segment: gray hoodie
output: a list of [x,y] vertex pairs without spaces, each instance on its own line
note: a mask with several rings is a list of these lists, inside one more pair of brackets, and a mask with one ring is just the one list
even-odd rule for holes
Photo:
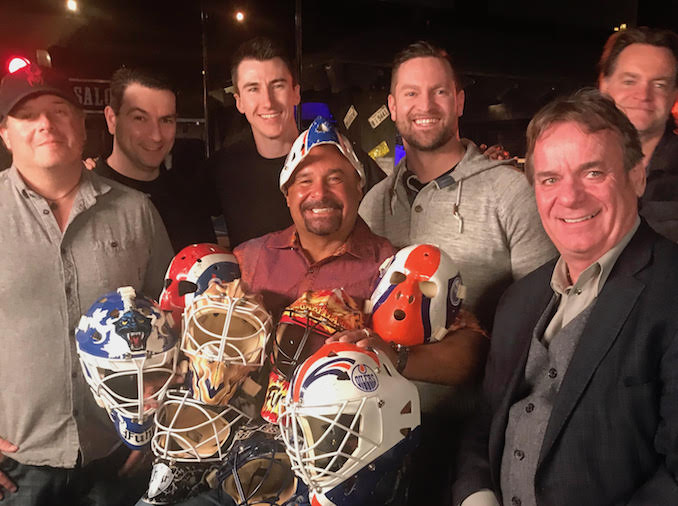
[[433,243],[449,254],[460,270],[468,294],[463,305],[477,316],[489,331],[499,297],[510,284],[555,256],[557,252],[544,231],[536,209],[533,191],[522,173],[505,161],[487,159],[470,140],[462,139],[467,152],[453,171],[428,183],[419,192],[410,206],[402,177],[406,169],[406,158],[401,161],[390,176],[375,186],[363,199],[359,212],[374,233],[386,237],[398,248],[417,243]]
[[[458,267],[467,290],[463,307],[475,313],[485,328],[490,330],[496,306],[503,291],[515,280],[527,274],[555,256],[557,252],[544,231],[537,212],[533,191],[523,173],[505,161],[491,160],[485,157],[471,141],[461,139],[467,151],[453,171],[423,186],[410,206],[403,180],[406,169],[406,159],[402,160],[391,175],[371,189],[365,196],[358,211],[374,233],[386,237],[398,248],[417,243],[432,243],[447,252]],[[440,415],[447,413],[463,414],[473,409],[475,398],[472,391],[427,383],[415,382],[420,390],[422,412]]]

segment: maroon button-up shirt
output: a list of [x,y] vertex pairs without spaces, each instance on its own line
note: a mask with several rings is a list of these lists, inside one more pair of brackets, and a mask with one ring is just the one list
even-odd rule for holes
[[396,250],[387,239],[373,234],[362,219],[358,218],[352,232],[342,247],[333,255],[314,263],[309,260],[301,247],[295,226],[250,240],[237,247],[234,252],[239,263],[243,281],[248,291],[262,293],[267,308],[277,318],[282,310],[306,291],[311,290],[342,288],[362,306],[363,301],[371,296],[378,273],[378,269],[385,259],[394,254]]

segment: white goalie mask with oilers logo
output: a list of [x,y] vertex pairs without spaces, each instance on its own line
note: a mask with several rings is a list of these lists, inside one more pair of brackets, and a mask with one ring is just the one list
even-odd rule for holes
[[371,319],[372,328],[385,340],[408,346],[412,346],[442,339],[457,317],[465,291],[458,268],[447,254],[435,245],[421,244],[403,248],[382,264],[378,281],[370,300],[372,314]]
[[365,468],[371,471],[361,486],[368,488],[367,483],[378,478],[369,466],[402,442],[414,441],[413,434],[420,426],[420,408],[417,387],[397,373],[395,368],[383,354],[361,348],[351,343],[331,343],[324,346],[301,365],[294,374],[289,392],[283,403],[279,422],[293,469],[308,486],[312,494],[326,495],[357,475]]
[[76,344],[84,376],[97,403],[108,411],[116,429],[125,444],[132,449],[140,449],[146,447],[150,441],[152,433],[152,417],[158,402],[168,387],[176,370],[178,352],[176,335],[156,302],[135,292],[132,287],[123,287],[100,297],[81,318],[76,331]]
[[216,405],[225,405],[234,393],[238,385],[249,373],[263,364],[265,347],[271,332],[271,317],[264,307],[260,297],[244,294],[239,279],[229,283],[223,283],[213,280],[205,292],[193,300],[184,312],[184,330],[181,343],[181,350],[188,356],[190,383],[194,398],[205,404]]

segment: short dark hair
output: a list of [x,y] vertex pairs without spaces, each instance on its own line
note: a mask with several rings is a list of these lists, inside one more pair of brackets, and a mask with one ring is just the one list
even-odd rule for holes
[[128,86],[135,83],[151,89],[166,90],[176,94],[175,88],[166,76],[160,73],[144,68],[124,67],[124,66],[115,71],[111,79],[110,90],[110,105],[116,115],[119,113],[123,100],[124,93]]
[[643,159],[643,154],[638,132],[624,113],[617,108],[613,100],[601,94],[596,88],[586,88],[567,96],[559,97],[539,110],[529,123],[527,130],[527,149],[525,174],[531,185],[534,181],[534,175],[533,156],[536,143],[540,136],[552,125],[565,122],[575,122],[584,128],[587,133],[593,134],[600,131],[609,130],[616,132],[619,136],[622,144],[624,170],[629,171]]
[[618,31],[612,34],[606,42],[598,65],[599,71],[599,78],[608,77],[614,72],[617,60],[621,52],[627,47],[633,44],[646,44],[658,47],[662,47],[670,50],[676,62],[676,72],[674,84],[678,84],[678,36],[675,32],[665,29],[658,29],[646,27],[637,27]]
[[265,61],[277,58],[282,60],[292,77],[292,84],[297,85],[297,77],[290,58],[281,45],[266,37],[256,37],[242,43],[236,50],[232,59],[231,70],[231,76],[232,84],[236,92],[238,91],[237,84],[237,73],[239,65],[243,60],[252,59],[259,61]]
[[440,59],[448,65],[451,71],[457,90],[461,90],[463,86],[458,65],[454,64],[450,55],[447,51],[427,41],[420,40],[409,45],[395,55],[392,65],[391,82],[391,94],[395,89],[396,74],[400,66],[406,62],[414,58],[431,57]]

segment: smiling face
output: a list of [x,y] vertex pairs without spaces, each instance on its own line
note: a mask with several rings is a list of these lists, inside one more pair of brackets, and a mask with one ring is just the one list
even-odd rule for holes
[[73,166],[75,170],[81,170],[81,160],[85,139],[84,114],[66,100],[56,95],[44,94],[22,101],[13,108],[0,130],[0,135],[13,156],[13,163],[19,170],[26,171],[34,169],[48,169],[69,166]]
[[296,137],[297,131],[294,115],[294,108],[300,101],[300,92],[299,85],[294,85],[292,76],[283,60],[277,57],[272,59],[261,61],[253,59],[245,59],[238,65],[237,74],[237,92],[235,96],[237,109],[245,115],[251,126],[255,139],[276,139],[287,136]]
[[406,145],[406,150],[434,151],[444,146],[452,140],[458,138],[458,118],[463,114],[464,100],[464,90],[457,90],[451,68],[444,60],[434,57],[418,57],[406,61],[400,65],[396,74],[392,94],[387,98],[392,118]]
[[668,48],[636,43],[628,46],[619,54],[612,73],[602,78],[600,84],[600,90],[611,97],[619,108],[624,112],[643,138],[663,133],[671,108],[678,94],[676,83],[676,68],[677,62]]
[[174,143],[176,131],[176,98],[173,91],[150,88],[137,83],[131,83],[125,90],[118,114],[116,114],[110,106],[106,107],[105,113],[109,131],[114,137],[114,151],[126,158],[127,162],[140,171],[151,172],[156,170],[164,160]]
[[287,203],[294,222],[300,235],[309,234],[326,237],[331,240],[347,238],[354,226],[357,216],[358,205],[362,194],[360,179],[355,169],[336,147],[329,145],[319,145],[312,148],[296,170],[291,183],[287,188]]
[[561,122],[553,125],[544,131],[536,141],[533,157],[535,194],[539,213],[545,230],[567,263],[573,282],[579,273],[598,259],[620,241],[633,226],[637,215],[637,199],[642,195],[645,185],[644,171],[640,163],[628,172],[623,169],[623,154],[620,136],[610,129],[588,134],[577,122]]

